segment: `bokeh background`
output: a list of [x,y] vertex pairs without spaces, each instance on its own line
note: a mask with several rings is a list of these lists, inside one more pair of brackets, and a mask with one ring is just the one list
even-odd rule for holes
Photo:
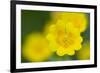
[[[22,46],[23,46],[26,39],[28,35],[30,35],[32,33],[40,33],[42,34],[45,27],[52,18],[52,12],[48,11],[42,11],[28,10],[21,10],[21,51],[22,53],[24,49]],[[88,22],[87,29],[80,35],[83,37],[84,41],[82,43],[82,49],[78,51],[76,51],[76,54],[72,56],[67,55],[61,56],[59,56],[54,53],[49,57],[48,58],[48,59],[43,61],[43,62],[52,61],[61,61],[76,60],[86,60],[90,59],[90,23],[89,19],[90,21],[90,17],[89,13],[85,13],[88,20]],[[30,62],[32,61],[28,60],[28,58],[24,57],[24,56],[21,52],[21,61],[23,63]],[[33,62],[35,62],[34,60]]]

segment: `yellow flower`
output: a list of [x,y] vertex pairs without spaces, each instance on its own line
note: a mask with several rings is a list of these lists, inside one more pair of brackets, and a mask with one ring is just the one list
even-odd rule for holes
[[85,60],[90,59],[90,45],[89,41],[88,41],[84,43],[82,49],[81,50],[77,52],[77,58],[80,60]]
[[48,27],[47,39],[48,39],[50,45],[49,46],[53,49],[51,50],[56,51],[57,55],[62,56],[66,54],[69,55],[74,55],[75,54],[75,50],[79,50],[81,47],[82,37],[80,35],[79,31],[75,29],[72,25],[69,24],[71,23],[69,23],[64,25],[62,24],[53,25],[53,24],[49,26]]
[[25,43],[24,43],[22,52],[24,57],[28,60],[32,62],[34,62],[35,60],[35,62],[47,60],[48,58],[49,57],[50,57],[52,53],[50,49],[48,47],[48,43],[46,39],[44,38],[45,37],[39,34],[30,34],[26,39]]
[[52,18],[51,23],[54,24],[58,24],[60,19],[61,23],[67,24],[70,23],[76,28],[79,30],[77,31],[84,32],[87,26],[87,18],[85,13],[73,12],[53,12],[52,14]]

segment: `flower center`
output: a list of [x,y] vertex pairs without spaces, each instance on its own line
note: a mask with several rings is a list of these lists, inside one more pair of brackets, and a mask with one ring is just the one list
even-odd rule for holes
[[65,32],[67,33],[63,32],[61,33],[60,31],[60,34],[58,33],[56,41],[57,41],[57,43],[63,47],[67,48],[73,44],[74,43],[73,34],[70,32]]

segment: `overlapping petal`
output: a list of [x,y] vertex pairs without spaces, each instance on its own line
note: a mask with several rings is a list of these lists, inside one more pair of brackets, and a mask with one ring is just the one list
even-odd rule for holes
[[87,18],[85,13],[77,12],[53,12],[52,15],[52,22],[56,24],[59,24],[59,20],[60,20],[62,24],[63,21],[64,24],[71,23],[74,27],[78,29],[78,31],[83,32],[86,30],[87,24],[88,23]]

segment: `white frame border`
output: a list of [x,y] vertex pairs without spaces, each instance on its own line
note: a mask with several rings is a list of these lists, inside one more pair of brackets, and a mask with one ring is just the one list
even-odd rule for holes
[[[37,5],[39,6],[35,5],[16,5],[16,69],[20,69],[31,68],[35,68],[46,67],[65,66],[81,65],[85,65],[94,64],[94,9],[91,9],[87,8],[89,9],[83,8],[77,8],[63,7],[59,7],[45,6],[41,6]],[[90,25],[91,23],[90,28],[90,49],[91,47],[90,54],[90,60],[73,61],[62,61],[50,62],[46,62],[32,63],[21,63],[21,11],[22,9],[27,10],[34,10],[49,11],[68,11],[72,12],[70,11],[75,12],[83,12],[90,13]]]

